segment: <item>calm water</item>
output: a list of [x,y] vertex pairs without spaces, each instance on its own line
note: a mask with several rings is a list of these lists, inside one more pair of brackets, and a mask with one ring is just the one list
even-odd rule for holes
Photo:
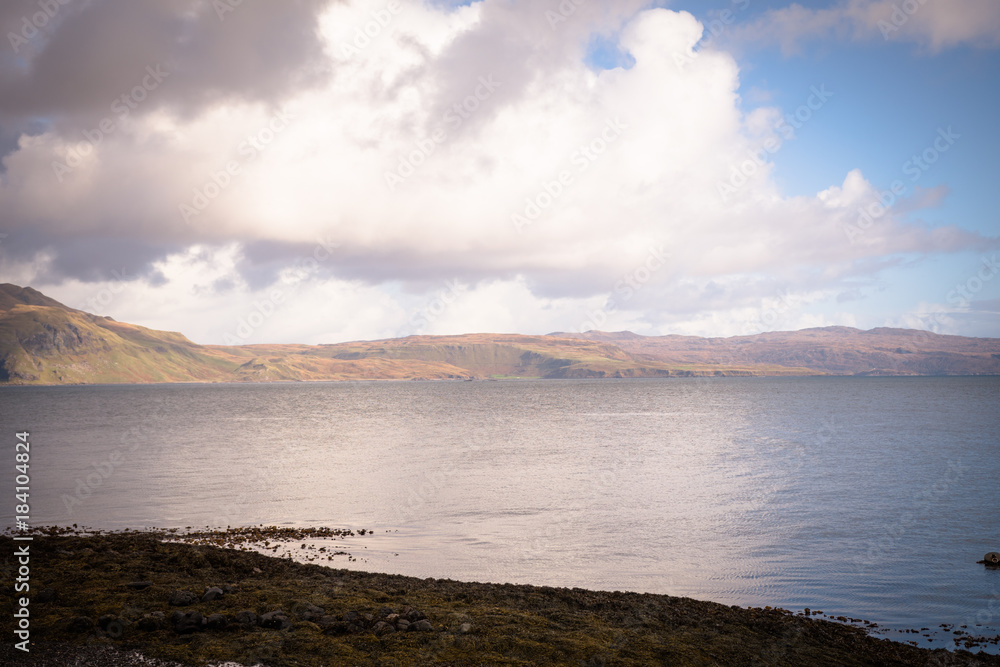
[[[1000,574],[975,563],[988,550],[1000,550],[1000,378],[735,378],[727,379],[117,386],[0,388],[0,425],[9,441],[17,429],[32,432],[32,522],[107,528],[264,524],[318,525],[375,529],[375,536],[352,541],[357,567],[419,576],[669,593],[741,605],[820,609],[827,614],[860,617],[893,628],[934,628],[942,623],[967,624],[978,634],[1000,634]],[[950,635],[941,634],[929,646],[952,646]],[[8,499],[13,479],[5,474],[0,489]],[[5,504],[4,524],[12,524],[12,503]]]

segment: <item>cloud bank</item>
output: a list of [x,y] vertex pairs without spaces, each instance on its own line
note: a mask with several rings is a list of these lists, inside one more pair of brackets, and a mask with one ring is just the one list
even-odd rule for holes
[[[45,287],[78,308],[94,303],[117,317],[187,333],[200,342],[221,342],[276,289],[286,298],[245,341],[329,342],[423,332],[516,331],[530,333],[587,328],[727,334],[772,328],[761,312],[788,313],[784,328],[832,323],[822,316],[801,314],[803,306],[858,291],[906,254],[996,249],[997,241],[953,226],[932,228],[905,222],[902,212],[920,203],[901,199],[873,214],[884,195],[855,170],[813,197],[784,197],[775,184],[771,156],[836,99],[836,90],[803,89],[800,109],[746,108],[739,96],[739,66],[726,51],[697,47],[704,27],[688,13],[646,8],[643,2],[556,4],[488,1],[452,8],[414,3],[288,3],[280,8],[243,3],[221,14],[211,2],[176,2],[151,12],[120,0],[65,5],[49,29],[0,60],[0,135],[17,137],[3,159],[0,204],[3,215],[0,268],[6,280]],[[965,23],[937,24],[930,3],[911,19],[933,48],[982,36]],[[612,38],[635,60],[632,67],[601,70],[586,65],[587,47],[597,35]],[[855,2],[839,10],[843,16],[876,16],[877,2]],[[33,4],[0,13],[0,27],[15,26]],[[813,24],[833,25],[834,18],[813,11]],[[988,18],[992,5],[969,2]]]

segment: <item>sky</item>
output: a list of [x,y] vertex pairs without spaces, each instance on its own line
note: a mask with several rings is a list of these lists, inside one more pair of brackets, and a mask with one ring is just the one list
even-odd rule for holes
[[995,203],[1000,151],[1000,4],[992,0],[831,0],[825,2],[577,0],[385,1],[87,0],[13,0],[0,5],[0,280],[30,286],[76,308],[153,328],[177,331],[202,344],[327,343],[426,334],[632,331],[647,335],[733,336],[820,326],[905,327],[969,336],[1000,337],[1000,214]]

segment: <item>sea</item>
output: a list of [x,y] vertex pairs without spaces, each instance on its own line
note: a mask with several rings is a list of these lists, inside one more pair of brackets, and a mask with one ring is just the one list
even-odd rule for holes
[[807,377],[129,385],[0,387],[0,432],[10,445],[0,486],[4,527],[14,527],[15,433],[30,432],[30,524],[116,529],[229,527],[255,525],[365,529],[341,545],[351,556],[338,556],[329,566],[441,578],[660,593],[742,606],[769,606],[864,621],[875,635],[929,647],[955,648],[953,629],[990,637],[1000,634],[1000,571],[976,563],[1000,545],[1000,377]]

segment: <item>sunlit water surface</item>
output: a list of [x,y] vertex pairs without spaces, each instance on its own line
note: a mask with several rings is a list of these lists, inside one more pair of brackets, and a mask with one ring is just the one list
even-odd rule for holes
[[[326,383],[322,384],[0,387],[0,427],[11,441],[16,430],[31,431],[32,523],[109,528],[263,524],[368,528],[375,534],[349,542],[356,560],[335,565],[419,576],[666,593],[747,606],[768,605],[869,619],[888,629],[931,628],[931,637],[904,635],[930,646],[952,646],[952,634],[938,631],[940,623],[967,625],[974,634],[1000,635],[1000,572],[975,563],[989,550],[1000,550],[1000,378],[695,378],[655,380]],[[4,475],[4,498],[14,480]]]

